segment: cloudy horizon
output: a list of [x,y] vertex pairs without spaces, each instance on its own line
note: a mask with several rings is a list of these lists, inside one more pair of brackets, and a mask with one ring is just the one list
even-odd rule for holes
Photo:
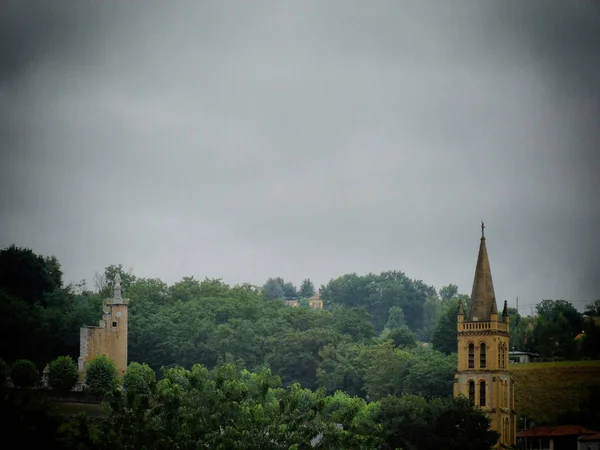
[[0,249],[15,244],[60,259],[67,283],[89,280],[109,264],[121,264],[138,275],[172,283],[186,276],[222,278],[225,282],[263,284],[267,278],[280,276],[297,284],[309,277],[318,286],[342,274],[399,270],[438,288],[453,282],[470,295],[480,236],[480,221],[484,221],[496,296],[514,306],[517,295],[523,314],[543,298],[567,299],[579,307],[600,297],[600,156],[600,3],[589,1],[422,1],[416,2],[303,1],[251,3],[238,1],[104,2],[9,0],[0,15]]

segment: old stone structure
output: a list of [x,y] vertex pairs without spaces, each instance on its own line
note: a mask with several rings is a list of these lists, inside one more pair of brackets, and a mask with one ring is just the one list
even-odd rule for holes
[[102,318],[99,322],[99,326],[85,326],[80,329],[80,355],[78,359],[78,368],[80,373],[83,373],[86,363],[98,355],[105,354],[113,360],[119,373],[122,374],[127,367],[127,345],[128,323],[128,301],[122,298],[121,285],[121,280],[119,274],[117,274],[114,281],[113,298],[105,300],[103,311],[104,313]]
[[486,245],[483,222],[482,232],[471,297],[470,318],[465,320],[463,305],[461,300],[457,316],[458,364],[454,382],[454,396],[464,395],[488,414],[491,420],[491,428],[501,434],[496,449],[505,446],[514,446],[516,442],[516,416],[514,410],[514,382],[509,371],[509,317],[505,300],[501,317],[499,317]]

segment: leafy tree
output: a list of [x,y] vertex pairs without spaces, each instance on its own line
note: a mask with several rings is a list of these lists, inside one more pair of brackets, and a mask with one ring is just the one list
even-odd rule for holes
[[596,317],[600,316],[600,299],[598,299],[593,302],[585,306],[585,314],[588,316],[592,317]]
[[85,369],[85,383],[87,388],[94,396],[101,397],[111,393],[116,388],[118,380],[118,375],[116,367],[113,361],[106,355],[102,354],[97,356],[88,362]]
[[127,392],[131,392],[137,394],[150,394],[156,382],[156,373],[145,363],[141,364],[136,362],[131,362],[127,368],[123,376],[123,386]]
[[391,330],[386,336],[386,338],[391,340],[397,347],[406,348],[412,347],[416,345],[416,339],[414,333],[405,325]]
[[314,285],[310,279],[304,279],[301,284],[298,293],[301,298],[309,298],[315,295],[315,289]]
[[419,396],[404,394],[400,397],[387,397],[380,402],[375,419],[382,426],[383,449],[433,449],[442,448],[450,450],[476,450],[491,449],[500,436],[497,432],[489,430],[490,420],[484,413],[472,406],[468,400],[463,397],[455,398],[435,399],[429,402]]
[[596,359],[600,359],[600,326],[593,321],[587,321],[584,325],[583,335],[579,342],[579,352],[582,358]]
[[280,284],[283,290],[284,294],[284,298],[287,300],[295,299],[298,298],[298,292],[296,288],[293,283],[289,282],[285,282],[282,278],[278,277],[277,280]]
[[426,342],[430,342],[434,331],[440,317],[442,310],[442,304],[440,300],[437,296],[430,296],[423,305],[423,327],[420,331],[419,336],[422,341]]
[[442,399],[433,399],[430,403],[430,410],[432,426],[423,438],[428,448],[444,448],[450,450],[474,450],[491,449],[497,442],[500,436],[498,432],[489,429],[490,425],[490,418],[479,409],[473,406],[467,398],[450,396]]
[[271,300],[280,299],[286,299],[286,294],[284,290],[283,285],[277,279],[273,278],[269,278],[262,288],[263,294],[267,299]]
[[535,321],[535,326],[533,332],[533,339],[536,347],[541,355],[548,357],[573,358],[576,354],[576,343],[574,339],[577,334],[581,332],[583,323],[581,315],[572,304],[564,300],[550,300],[546,299],[536,306],[538,315]]
[[54,389],[60,392],[69,392],[77,382],[78,378],[78,369],[74,360],[69,356],[60,356],[48,364],[48,384]]
[[20,359],[13,362],[10,371],[10,377],[12,382],[15,386],[24,387],[33,387],[38,380],[38,371],[34,363],[29,360],[24,359]]
[[332,310],[332,326],[338,331],[351,337],[356,341],[362,341],[370,339],[375,335],[375,331],[371,319],[370,315],[365,308],[353,308],[339,307]]
[[13,245],[0,251],[0,285],[8,295],[20,298],[28,304],[32,305],[38,302],[45,306],[44,296],[62,287],[62,271],[57,259],[53,256],[47,257],[35,254],[31,249],[23,248]]
[[510,328],[511,338],[511,344],[512,348],[521,351],[537,352],[538,351],[534,344],[533,332],[535,319],[530,316],[526,317],[521,317],[516,327],[511,324]]
[[455,353],[447,356],[440,352],[424,348],[412,357],[410,363],[407,376],[404,380],[404,392],[422,396],[427,399],[448,397],[452,395],[455,370],[457,366],[457,356]]
[[[308,449],[318,442],[318,448],[327,449],[339,448],[372,449],[377,441],[377,436],[361,433],[368,421],[360,414],[366,409],[364,403],[337,398],[334,403],[321,392],[310,392],[296,384],[284,389],[280,387],[281,381],[267,370],[254,374],[228,364],[210,371],[199,365],[194,365],[190,371],[179,368],[166,370],[154,393],[141,397],[117,392],[111,402],[110,415],[106,420],[98,423],[98,434],[104,437],[93,448],[143,448],[152,449],[175,448],[225,448],[274,450],[283,448]],[[332,420],[333,415],[347,424],[348,430],[341,430]],[[79,422],[77,430],[89,428],[89,424]],[[342,409],[344,414],[335,414]]]
[[441,288],[440,287],[439,293],[442,303],[445,303],[456,297],[458,294],[458,286],[455,284],[450,284]]
[[385,329],[389,330],[393,329],[400,328],[406,325],[404,318],[404,314],[402,308],[397,306],[394,306],[389,309],[388,319],[384,328]]
[[437,350],[443,353],[448,354],[456,352],[458,346],[456,332],[457,334],[457,323],[458,299],[454,298],[447,302],[433,333],[432,340],[433,347]]
[[320,360],[318,364],[317,373],[317,379],[318,387],[325,389],[326,392],[332,394],[339,390],[341,390],[350,395],[363,397],[366,396],[364,375],[367,369],[367,362],[364,354],[367,350],[367,346],[363,344],[347,343],[342,342],[336,345],[332,344],[326,345],[319,353]]
[[403,381],[407,373],[408,365],[410,358],[409,353],[396,347],[389,341],[383,343],[368,347],[362,355],[363,363],[366,368],[364,375],[365,385],[365,389],[367,396],[367,400],[372,401],[378,400],[388,395],[399,395],[403,389]]
[[274,372],[280,375],[285,385],[296,383],[311,389],[316,387],[317,368],[319,361],[319,353],[326,345],[339,342],[342,337],[333,330],[311,329],[306,331],[282,333],[273,337],[270,342],[271,350],[266,356],[266,360]]

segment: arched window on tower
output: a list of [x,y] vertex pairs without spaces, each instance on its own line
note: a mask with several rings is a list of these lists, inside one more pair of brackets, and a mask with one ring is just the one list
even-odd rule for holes
[[509,432],[510,432],[509,424],[509,420],[508,418],[504,418],[503,434],[504,444],[510,444]]
[[475,382],[472,380],[471,379],[468,383],[469,395],[469,399],[473,404],[475,401]]
[[482,380],[480,383],[479,390],[479,405],[482,406],[486,406],[486,382]]
[[481,343],[480,346],[480,368],[486,368],[486,345],[485,343]]
[[474,344],[472,343],[471,342],[468,346],[468,368],[474,368]]

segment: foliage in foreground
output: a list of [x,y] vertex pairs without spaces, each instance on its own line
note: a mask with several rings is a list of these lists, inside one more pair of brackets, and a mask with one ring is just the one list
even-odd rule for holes
[[85,370],[85,380],[86,388],[94,395],[100,397],[112,392],[115,388],[118,380],[118,375],[116,367],[113,361],[107,356],[103,354],[96,357],[87,363]]
[[156,376],[153,370],[146,364],[141,364],[133,361],[127,368],[123,376],[123,386],[126,391],[138,394],[150,394],[156,382]]
[[67,356],[59,356],[48,365],[48,382],[51,388],[61,392],[67,392],[71,390],[78,380],[78,372],[77,365],[71,357]]
[[10,371],[10,375],[12,383],[16,386],[23,387],[30,387],[34,386],[38,379],[38,371],[35,365],[31,361],[24,359],[19,359],[14,362],[11,367]]
[[463,398],[427,401],[418,395],[389,396],[380,402],[371,402],[339,392],[327,397],[322,390],[314,392],[295,384],[286,388],[282,387],[281,380],[266,369],[255,373],[227,364],[211,371],[197,364],[190,371],[179,367],[167,369],[150,394],[117,391],[113,394],[109,417],[96,424],[83,417],[61,429],[61,440],[66,447],[93,450],[116,448],[157,450],[170,448],[277,449],[380,449],[393,450],[400,445],[406,449],[488,449],[497,440],[497,433],[488,431],[489,423],[487,417]]

